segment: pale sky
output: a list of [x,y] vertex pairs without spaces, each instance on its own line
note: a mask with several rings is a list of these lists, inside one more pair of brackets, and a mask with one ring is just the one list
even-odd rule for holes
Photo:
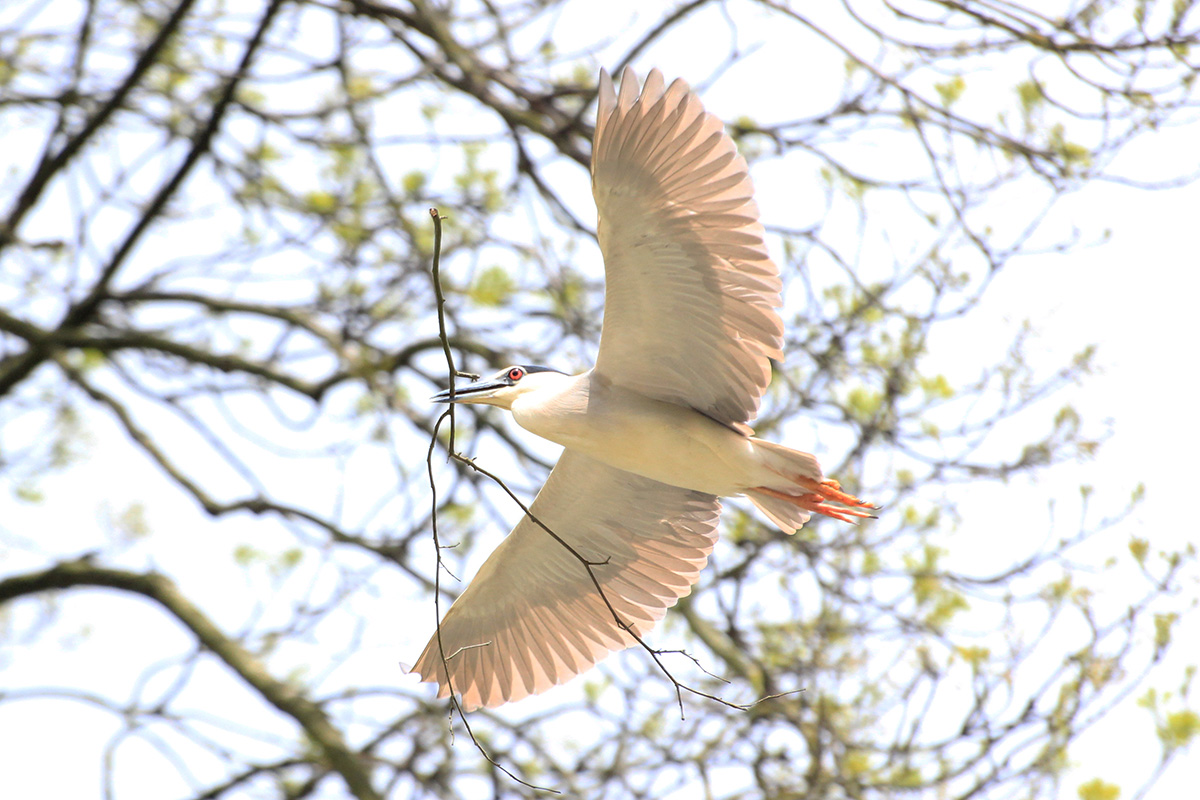
[[[1200,212],[1200,186],[1150,193],[1115,185],[1092,186],[1058,209],[1091,230],[1112,227],[1112,240],[1100,246],[1013,264],[989,296],[978,324],[983,331],[1029,318],[1042,330],[1047,357],[1065,356],[1087,343],[1098,343],[1103,372],[1072,393],[1085,417],[1112,420],[1112,436],[1094,462],[1058,469],[1041,485],[989,491],[963,507],[1011,524],[1042,512],[1050,497],[1076,498],[1078,483],[1092,483],[1100,493],[1124,494],[1139,481],[1147,483],[1147,498],[1128,531],[1167,549],[1198,538],[1188,503],[1195,490],[1194,454],[1200,449],[1200,428],[1194,412],[1197,321],[1190,307],[1200,295],[1196,227]],[[95,420],[93,450],[86,465],[45,481],[46,504],[31,507],[0,496],[0,527],[35,540],[43,531],[54,531],[56,551],[101,546],[107,511],[148,499],[154,529],[203,530],[202,515],[164,482],[109,424]],[[164,629],[156,611],[126,598],[100,597],[83,609],[63,597],[64,620],[53,629],[63,640],[62,656],[25,664],[0,664],[15,685],[29,679],[71,686],[83,670],[94,671],[96,685],[127,692],[124,676],[103,674],[103,667],[120,668],[112,654],[135,651],[148,630],[159,636]],[[4,750],[2,770],[12,797],[34,796],[51,774],[61,797],[96,797],[99,774],[88,769],[63,775],[60,753],[95,749],[96,730],[84,723],[55,727],[53,748],[35,734],[52,714],[40,703],[0,704],[0,730],[32,732]],[[1146,713],[1129,702],[1071,751],[1078,770],[1063,781],[1062,798],[1074,798],[1078,780],[1096,776],[1128,786],[1158,752]],[[1125,155],[1125,171],[1166,176],[1200,169],[1200,124],[1187,130],[1162,132]],[[227,569],[230,550],[242,537],[238,520],[223,523],[219,541],[209,540],[175,550],[160,567],[200,587],[208,570]],[[706,101],[719,115],[763,114],[780,83],[761,82],[762,93],[740,92],[722,83]],[[1175,763],[1151,797],[1186,797],[1200,784],[1200,759],[1195,752]],[[706,75],[705,55],[681,45],[657,50],[654,61],[670,76],[683,75],[694,81]],[[104,655],[78,634],[96,613],[124,617],[125,624],[103,636]],[[426,630],[394,642],[396,651],[367,653],[391,663],[414,658]],[[760,60],[801,79],[811,67],[795,55],[763,52]],[[758,198],[766,218],[786,219],[792,211],[769,187]],[[1146,685],[1170,685],[1184,665],[1181,653]],[[950,361],[970,361],[973,339],[966,337],[940,355]],[[148,790],[130,797],[155,797],[155,766],[134,779]],[[242,624],[235,607],[216,608],[230,629]],[[792,79],[788,91],[820,90],[826,83]],[[4,563],[6,573],[38,564],[15,555]],[[1200,621],[1193,616],[1189,628],[1175,635],[1200,642]],[[101,730],[113,722],[96,714],[89,719]],[[570,49],[570,20],[564,24],[563,50]],[[249,595],[249,587],[230,587],[233,596]]]

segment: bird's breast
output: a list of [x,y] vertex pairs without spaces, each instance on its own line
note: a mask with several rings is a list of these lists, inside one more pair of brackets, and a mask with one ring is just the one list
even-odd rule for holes
[[511,409],[518,424],[537,435],[616,467],[660,482],[722,496],[734,495],[761,482],[761,467],[749,438],[688,407],[657,400],[617,386],[602,387],[592,380],[590,387],[577,387],[556,397],[519,398]]

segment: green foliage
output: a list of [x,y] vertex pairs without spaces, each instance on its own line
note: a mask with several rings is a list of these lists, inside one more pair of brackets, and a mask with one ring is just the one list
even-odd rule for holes
[[[106,583],[116,596],[171,587],[211,624],[159,603],[178,631],[197,636],[118,655],[134,690],[108,709],[128,746],[84,755],[118,775],[170,719],[169,765],[196,794],[463,796],[484,783],[499,797],[525,792],[478,756],[442,704],[395,669],[397,642],[430,630],[435,577],[444,609],[517,515],[503,496],[444,456],[450,430],[443,424],[432,457],[443,567],[429,542],[431,492],[425,459],[437,410],[424,402],[444,369],[430,282],[432,204],[446,216],[441,253],[450,349],[460,368],[483,372],[515,358],[574,367],[596,353],[603,288],[584,190],[597,65],[621,61],[608,42],[639,42],[637,64],[670,63],[670,43],[714,41],[717,3],[688,14],[590,19],[589,53],[567,44],[571,3],[491,4],[466,19],[453,4],[284,4],[273,18],[260,5],[85,3],[0,31],[0,129],[12,139],[0,255],[0,474],[19,511],[51,520],[71,503],[46,476],[58,469],[79,480],[115,461],[91,457],[93,423],[190,501],[165,527],[153,492],[136,486],[95,517],[112,547],[82,561],[49,533],[36,539],[36,557]],[[1093,347],[1053,364],[1029,330],[1012,327],[1011,348],[958,341],[954,329],[998,301],[1042,290],[1009,266],[1029,255],[1073,254],[1098,232],[1064,226],[1052,200],[1105,175],[1126,144],[1187,118],[1195,73],[1181,59],[1197,30],[1176,4],[1081,3],[1051,19],[1031,5],[1005,7],[1019,29],[944,5],[936,21],[813,4],[811,26],[780,5],[738,25],[736,54],[686,75],[725,110],[745,153],[798,200],[796,219],[760,193],[772,252],[781,255],[787,350],[757,424],[760,432],[818,453],[827,472],[886,508],[858,527],[821,519],[788,537],[743,508],[725,508],[722,535],[690,596],[648,640],[680,681],[740,702],[799,689],[740,712],[684,694],[684,712],[651,658],[633,652],[528,706],[471,715],[472,731],[503,766],[572,796],[719,795],[730,785],[750,797],[807,798],[1056,796],[1081,729],[1183,648],[1193,545],[1173,552],[1125,523],[1146,487],[1122,499],[1089,473],[1045,515],[1022,505],[974,509],[975,488],[1051,486],[1055,464],[1104,455],[1093,419],[1061,393],[1095,371]],[[534,495],[551,456],[496,415],[459,410],[455,448],[500,471],[521,497]],[[1166,755],[1195,746],[1197,721],[1185,685],[1142,697]],[[0,664],[59,652],[53,621],[5,640]],[[760,52],[800,51],[825,67],[772,83]],[[975,553],[983,534],[1014,542],[994,565]],[[182,535],[208,573],[177,571]],[[1096,778],[1079,789],[1083,800],[1112,798],[1115,788]],[[28,534],[6,519],[3,547],[21,549]],[[153,46],[176,7],[183,25]],[[95,695],[87,670],[68,691]],[[981,86],[1014,87],[988,98]]]
[[481,168],[481,159],[486,150],[482,144],[467,144],[462,147],[465,168],[455,177],[455,182],[462,193],[461,203],[476,206],[489,213],[498,211],[503,205],[503,197],[499,184],[499,174],[497,170]]
[[405,174],[402,180],[402,188],[406,195],[411,198],[417,198],[423,195],[428,184],[429,178],[428,174],[424,172],[414,170]]
[[845,402],[847,410],[854,419],[863,422],[871,420],[879,411],[882,406],[884,396],[882,392],[862,387],[854,387],[850,391]]
[[68,358],[75,368],[85,372],[91,371],[105,365],[108,361],[106,354],[102,350],[95,348],[84,348],[70,352]]
[[1060,124],[1055,124],[1049,128],[1047,144],[1050,150],[1059,157],[1063,172],[1068,175],[1075,175],[1089,167],[1092,162],[1092,155],[1089,149],[1082,145],[1067,140],[1064,126]]
[[18,500],[25,503],[34,504],[39,504],[45,501],[45,494],[43,490],[34,484],[23,482],[13,487],[13,496]]
[[917,555],[906,555],[904,561],[905,567],[912,577],[912,593],[917,606],[924,609],[923,623],[934,631],[941,631],[958,613],[967,610],[970,606],[963,594],[945,583],[939,563],[947,552],[942,548],[926,543]]
[[421,105],[420,113],[425,122],[431,124],[437,121],[444,110],[444,105],[440,102],[426,102]]
[[517,287],[516,283],[511,277],[506,269],[498,265],[493,265],[481,271],[466,292],[472,301],[479,305],[495,307],[500,306],[507,302]]
[[978,671],[984,667],[991,656],[991,649],[983,646],[955,646],[954,651],[955,655],[970,665],[973,671]]
[[911,765],[904,764],[893,767],[886,776],[887,783],[899,789],[915,789],[924,785],[925,780],[920,769]]
[[1154,642],[1156,649],[1161,650],[1165,648],[1170,644],[1172,627],[1178,622],[1178,613],[1162,613],[1154,615]]
[[1129,549],[1135,560],[1140,564],[1144,565],[1149,551],[1149,542],[1145,539],[1138,537],[1131,537],[1129,544]]
[[360,101],[369,99],[375,94],[375,90],[373,81],[371,77],[366,75],[357,74],[347,78],[344,85],[344,89],[347,97],[350,101]]
[[948,107],[952,106],[962,95],[966,88],[966,81],[961,75],[957,75],[946,81],[936,83],[935,88],[943,106]]
[[954,391],[946,377],[941,374],[930,377],[921,377],[919,383],[928,400],[942,399],[943,400],[948,399],[954,396]]
[[323,215],[331,214],[338,207],[338,200],[333,194],[323,191],[312,191],[307,194],[304,199],[305,209],[312,213]]
[[1080,800],[1116,800],[1120,795],[1120,789],[1117,785],[1108,783],[1099,778],[1095,778],[1080,785],[1077,790]]
[[[1200,734],[1200,714],[1183,704],[1187,699],[1191,682],[1196,674],[1196,665],[1189,665],[1186,671],[1184,682],[1179,692],[1161,692],[1152,686],[1138,700],[1138,705],[1148,710],[1154,719],[1156,734],[1164,750],[1165,756],[1169,756],[1179,750],[1188,748]],[[1169,708],[1169,704],[1183,707]]]
[[262,554],[258,549],[248,544],[242,543],[235,547],[232,555],[235,563],[242,567],[248,567],[262,558]]
[[1188,746],[1200,732],[1200,714],[1190,709],[1185,709],[1168,713],[1157,731],[1159,738],[1165,748],[1170,751]]
[[457,527],[464,528],[475,518],[476,506],[452,502],[448,502],[442,507],[441,514],[451,523]]
[[1030,80],[1019,83],[1016,88],[1016,92],[1023,115],[1028,121],[1043,103],[1045,99],[1040,85],[1034,81]]
[[286,577],[302,564],[305,558],[304,549],[297,547],[287,547],[274,553],[269,552],[247,543],[239,543],[232,552],[234,563],[247,572],[257,567],[265,568],[267,574],[275,581]]
[[148,520],[146,506],[141,502],[133,502],[112,517],[112,524],[122,538],[127,540],[144,538],[151,533],[151,527]]

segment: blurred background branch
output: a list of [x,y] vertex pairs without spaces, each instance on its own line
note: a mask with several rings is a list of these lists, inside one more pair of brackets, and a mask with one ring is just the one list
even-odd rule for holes
[[[686,649],[729,687],[682,658],[667,663],[683,683],[736,700],[802,690],[743,711],[697,701],[679,721],[672,685],[635,649],[543,698],[470,717],[481,744],[519,779],[582,797],[1057,797],[1083,737],[1136,697],[1158,752],[1124,797],[1146,793],[1200,732],[1184,683],[1163,676],[1194,610],[1195,549],[1149,539],[1134,523],[1144,496],[1139,464],[1118,463],[1120,490],[1093,488],[1112,427],[1076,402],[1100,363],[1090,342],[1061,355],[1015,301],[1054,292],[1048,264],[1093,257],[1109,234],[1088,216],[1111,186],[1170,192],[1195,180],[1197,161],[1176,154],[1155,174],[1127,155],[1197,126],[1195,2],[1037,3],[868,0],[800,6],[763,0],[695,0],[662,9],[578,0],[472,2],[275,0],[252,3],[15,0],[0,11],[0,126],[5,142],[0,212],[0,728],[69,706],[69,736],[91,792],[112,797],[518,797],[528,790],[455,740],[446,707],[400,670],[435,626],[432,514],[438,515],[449,571],[465,580],[515,519],[510,502],[458,461],[434,457],[439,499],[432,505],[424,460],[438,411],[424,400],[445,382],[430,267],[429,206],[445,213],[442,272],[449,343],[459,368],[482,373],[516,361],[576,370],[594,359],[604,297],[586,172],[598,68],[657,66],[698,86],[751,162],[771,246],[785,278],[787,341],[757,432],[814,452],[856,493],[887,504],[881,520],[858,527],[815,524],[789,539],[732,503],[708,571],[651,642],[656,650]],[[486,411],[458,417],[458,447],[531,499],[557,454]],[[1101,764],[1075,764],[1084,800],[1116,797]]]

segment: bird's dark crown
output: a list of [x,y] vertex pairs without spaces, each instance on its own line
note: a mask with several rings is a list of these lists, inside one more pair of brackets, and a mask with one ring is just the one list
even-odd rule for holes
[[522,364],[518,366],[526,372],[526,374],[530,374],[540,372],[554,372],[565,375],[566,373],[560,370],[544,366],[534,365],[526,365]]

